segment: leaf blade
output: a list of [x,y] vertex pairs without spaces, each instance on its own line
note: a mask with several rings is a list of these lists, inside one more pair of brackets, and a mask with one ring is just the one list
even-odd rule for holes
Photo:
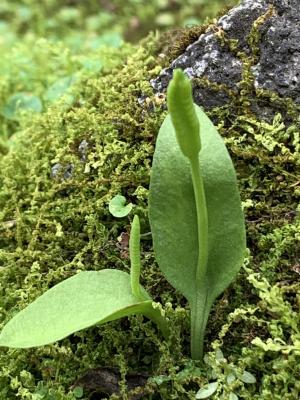
[[[189,162],[182,154],[177,143],[175,133],[169,116],[167,116],[159,132],[153,162],[150,186],[149,209],[149,216],[156,259],[165,276],[174,287],[183,293],[191,303],[196,292],[196,274],[198,251],[197,228],[197,218]],[[208,291],[208,306],[229,285],[240,268],[243,259],[245,247],[245,235],[244,222],[234,168],[232,162],[222,139],[209,119],[199,107],[195,106],[196,113],[200,121],[202,149],[199,156],[203,177],[209,223],[208,232],[208,241],[209,249],[206,290]]]
[[216,381],[217,382],[212,382],[206,385],[198,391],[195,398],[198,400],[199,399],[205,399],[209,397],[216,392],[216,391],[218,387],[218,382]]
[[105,269],[101,271],[90,271],[82,272],[60,283],[49,290],[20,312],[6,324],[0,335],[0,346],[5,346],[17,348],[26,348],[39,346],[52,343],[64,338],[75,332],[87,328],[96,324],[111,321],[135,313],[141,313],[152,304],[151,299],[141,302],[132,295],[130,284],[130,276],[123,271]]
[[126,204],[126,199],[124,196],[120,195],[116,195],[110,200],[109,205],[109,210],[111,214],[115,217],[120,218],[127,216],[130,212],[132,210],[133,204],[131,203]]
[[244,383],[250,383],[248,384],[256,383],[256,379],[254,375],[249,372],[245,370],[243,373],[238,375],[238,378]]

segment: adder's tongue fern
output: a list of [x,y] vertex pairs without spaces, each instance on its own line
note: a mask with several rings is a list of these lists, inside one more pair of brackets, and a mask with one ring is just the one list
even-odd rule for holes
[[197,117],[193,103],[191,85],[189,80],[182,70],[178,69],[173,72],[173,78],[170,82],[167,92],[167,103],[171,118],[176,134],[177,140],[183,154],[190,159],[195,157],[199,152],[201,148],[199,119]]
[[203,355],[203,334],[206,322],[203,303],[206,301],[203,296],[201,288],[206,285],[206,278],[208,254],[208,221],[206,200],[203,181],[199,159],[199,153],[201,149],[200,128],[199,118],[197,117],[193,101],[191,84],[189,80],[182,70],[174,70],[173,77],[168,87],[167,98],[168,107],[178,143],[182,153],[188,158],[190,164],[190,168],[193,185],[197,215],[198,253],[198,257],[196,271],[196,288],[197,293],[194,302],[191,306],[191,350],[193,359],[202,359]]
[[[170,283],[189,300],[191,311],[191,348],[192,358],[202,361],[205,328],[213,302],[233,280],[241,267],[246,247],[245,227],[234,167],[221,137],[202,109],[193,103],[191,83],[181,70],[176,70],[168,88],[167,100],[170,113],[163,122],[157,139],[151,174],[149,204],[149,215],[155,255],[160,268]],[[129,244],[131,267],[131,274],[113,269],[80,272],[53,287],[17,314],[5,325],[0,334],[0,346],[16,348],[28,348],[53,343],[79,330],[134,314],[142,314],[157,323],[166,339],[170,336],[170,327],[160,308],[140,285],[139,281],[141,268],[140,253],[140,229],[139,220],[136,215],[133,220]],[[117,201],[112,204],[111,212],[122,218],[128,214],[128,209],[124,211],[124,197],[117,196]]]

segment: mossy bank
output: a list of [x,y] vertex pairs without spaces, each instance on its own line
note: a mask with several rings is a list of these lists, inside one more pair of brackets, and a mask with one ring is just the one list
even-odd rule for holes
[[[161,302],[170,321],[173,333],[172,344],[165,342],[152,323],[137,316],[83,331],[53,345],[29,350],[0,349],[0,399],[128,399],[132,398],[157,399],[195,399],[195,393],[209,381],[219,381],[215,399],[228,399],[232,392],[241,398],[262,400],[275,399],[296,400],[300,395],[299,375],[300,344],[299,309],[300,268],[296,261],[299,236],[299,220],[297,216],[299,189],[299,119],[285,125],[279,111],[271,124],[249,114],[245,97],[235,98],[234,109],[214,108],[210,113],[224,138],[236,166],[247,223],[249,254],[238,279],[217,302],[210,318],[206,341],[206,366],[193,364],[189,359],[189,311],[184,301],[165,281],[155,264],[149,234],[142,241],[143,270],[142,274],[143,284],[156,301]],[[135,205],[134,212],[140,216],[143,234],[150,231],[147,215],[148,184],[156,136],[165,113],[165,98],[154,94],[149,82],[160,72],[164,58],[158,56],[158,38],[149,37],[138,45],[116,50],[119,62],[110,70],[76,82],[72,90],[73,102],[67,105],[63,98],[40,116],[32,118],[15,139],[13,149],[0,159],[0,313],[1,327],[16,313],[50,287],[82,270],[99,270],[105,268],[129,269],[126,240],[132,215],[122,219],[113,218],[108,211],[108,202],[115,194],[122,194]],[[119,393],[102,396],[80,379],[87,371],[101,367],[115,367],[120,371]],[[126,375],[133,377],[136,372],[149,377],[147,385],[135,391],[143,394],[134,398],[127,386]],[[247,382],[243,375],[245,369],[256,377],[256,383]],[[98,387],[101,393],[110,391],[103,381]],[[252,81],[244,76],[248,88]]]

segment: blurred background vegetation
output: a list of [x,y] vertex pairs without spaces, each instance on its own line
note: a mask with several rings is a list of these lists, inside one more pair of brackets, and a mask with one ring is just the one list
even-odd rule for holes
[[84,76],[88,77],[94,74],[98,74],[117,64],[115,48],[124,48],[146,36],[150,31],[161,32],[172,29],[200,24],[210,18],[216,17],[219,12],[235,4],[238,0],[89,0],[1,0],[0,5],[0,129],[0,155],[8,151],[12,135],[25,127],[33,113],[43,112],[47,107],[64,96],[67,103],[72,101],[71,89],[72,83]]

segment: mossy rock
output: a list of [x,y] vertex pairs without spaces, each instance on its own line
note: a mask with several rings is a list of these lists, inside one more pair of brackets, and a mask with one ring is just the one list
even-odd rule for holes
[[[0,350],[0,399],[101,399],[194,399],[197,391],[209,381],[219,381],[216,399],[229,398],[231,391],[243,399],[280,399],[293,400],[299,398],[300,388],[298,379],[300,350],[299,305],[300,271],[296,261],[299,236],[299,220],[297,216],[299,189],[299,130],[296,121],[284,122],[280,112],[269,122],[248,114],[246,98],[242,97],[228,115],[222,107],[214,107],[210,112],[232,156],[237,172],[247,222],[249,255],[237,280],[217,302],[210,318],[206,340],[207,365],[199,366],[189,360],[189,311],[184,299],[164,280],[155,262],[149,236],[143,240],[143,284],[156,301],[160,301],[165,309],[174,333],[172,344],[165,342],[153,324],[139,316],[88,329],[51,346],[26,350]],[[123,194],[134,206],[134,212],[140,216],[144,233],[148,232],[147,205],[149,177],[156,136],[166,112],[164,97],[155,94],[150,84],[164,66],[158,54],[157,38],[149,37],[129,51],[117,50],[120,58],[119,66],[102,74],[76,83],[73,93],[75,100],[72,106],[65,104],[63,98],[40,116],[34,118],[15,139],[13,149],[0,159],[0,306],[1,328],[17,312],[50,287],[82,270],[99,270],[105,268],[129,269],[127,245],[122,239],[128,232],[132,215],[118,220],[108,212],[108,203],[115,194]],[[80,379],[85,373],[101,366],[120,378],[117,394],[112,394],[103,380],[99,385],[100,391],[108,393],[106,397],[91,393],[96,390]],[[131,396],[127,384],[137,371],[151,377],[145,387],[136,390],[141,395]],[[245,383],[241,377],[245,369],[256,376],[256,383]],[[85,386],[83,393],[73,388],[77,386]],[[220,357],[220,347],[226,358]]]

